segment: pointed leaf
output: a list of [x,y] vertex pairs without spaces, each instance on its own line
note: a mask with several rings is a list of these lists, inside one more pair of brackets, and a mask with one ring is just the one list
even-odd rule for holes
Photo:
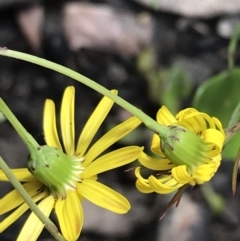
[[[227,127],[231,116],[240,101],[239,93],[240,85],[240,68],[236,68],[231,71],[227,71],[223,72],[218,75],[211,78],[203,83],[198,89],[194,98],[193,105],[195,107],[200,111],[206,112],[212,116],[219,118],[222,123],[224,128]],[[239,147],[239,143],[240,133],[237,133],[228,144],[224,149],[223,154],[224,157],[233,159],[236,155]]]

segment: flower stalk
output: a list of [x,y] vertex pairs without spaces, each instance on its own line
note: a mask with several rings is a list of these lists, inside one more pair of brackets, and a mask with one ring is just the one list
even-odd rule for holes
[[59,241],[66,241],[59,231],[58,232],[58,228],[55,225],[49,218],[44,215],[38,207],[33,201],[32,199],[23,187],[22,185],[14,175],[11,170],[2,158],[1,156],[0,159],[0,170],[1,168],[14,187],[16,189],[17,189],[25,201],[29,206],[31,210],[32,210],[45,226],[47,230],[51,233],[54,238]]
[[38,65],[55,71],[71,78],[91,88],[105,96],[106,96],[122,107],[128,111],[133,115],[139,118],[146,126],[157,134],[161,136],[165,136],[167,129],[165,126],[161,125],[142,111],[129,103],[120,97],[116,95],[111,92],[106,88],[92,80],[68,68],[50,61],[42,58],[16,51],[10,50],[6,48],[0,48],[0,55],[18,59]]
[[[11,170],[2,158],[0,156],[0,167],[6,175],[12,184],[19,192],[30,208],[32,210],[45,226],[47,229],[53,236],[56,240],[61,241],[66,241],[60,233],[54,223],[40,211],[40,210],[18,180],[14,175]],[[39,150],[40,146],[39,145],[36,141],[26,130],[17,119],[2,99],[0,97],[0,112],[2,112],[4,116],[8,119],[22,139],[27,147],[29,151],[32,156],[39,156]]]
[[21,124],[3,100],[4,99],[0,98],[0,112],[5,116],[15,129],[27,147],[27,149],[29,150],[29,154],[37,150],[36,149],[40,147],[38,143],[36,141],[27,131]]

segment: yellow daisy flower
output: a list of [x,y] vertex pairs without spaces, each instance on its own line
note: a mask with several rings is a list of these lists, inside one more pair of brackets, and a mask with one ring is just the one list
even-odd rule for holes
[[[60,229],[66,240],[77,240],[80,234],[82,228],[84,216],[81,201],[85,198],[97,205],[116,213],[122,214],[126,213],[130,209],[130,205],[127,199],[120,194],[103,184],[97,181],[97,175],[104,172],[132,162],[138,158],[142,148],[135,146],[131,146],[119,149],[103,155],[101,155],[107,148],[141,124],[141,121],[135,117],[130,118],[109,131],[104,135],[90,147],[90,143],[113,105],[113,101],[104,96],[85,125],[75,147],[74,99],[75,97],[75,90],[73,86],[66,88],[64,93],[61,107],[60,120],[63,146],[59,140],[56,125],[55,106],[53,101],[48,99],[45,103],[43,125],[46,142],[48,146],[39,147],[43,150],[52,147],[47,158],[45,163],[38,163],[30,158],[28,161],[28,168],[17,169],[13,169],[14,174],[23,185],[27,192],[45,215],[49,216],[52,210],[54,209],[59,222]],[[20,217],[29,208],[17,190],[13,190],[0,200],[0,215],[13,211],[0,223],[0,232],[2,232]],[[29,241],[37,240],[44,226],[34,213],[31,213],[24,225],[18,237],[18,241],[24,240]],[[0,181],[8,181],[4,173],[0,170]],[[111,91],[116,94],[116,90]]]
[[135,172],[136,178],[137,176],[136,186],[138,190],[144,193],[148,193],[155,192],[161,194],[167,194],[177,190],[187,184],[193,185],[202,184],[208,181],[213,177],[219,166],[221,161],[221,152],[225,137],[224,131],[219,120],[204,113],[200,112],[193,108],[188,108],[181,111],[174,117],[164,105],[157,113],[157,122],[165,126],[169,126],[169,133],[164,137],[160,137],[156,134],[153,135],[151,147],[151,151],[160,158],[153,158],[143,152],[140,154],[139,161],[142,165],[150,169],[158,171],[157,175],[152,175],[145,179],[141,174],[141,167],[136,168]]

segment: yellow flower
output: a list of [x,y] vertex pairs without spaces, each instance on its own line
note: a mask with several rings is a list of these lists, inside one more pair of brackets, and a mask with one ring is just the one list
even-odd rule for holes
[[137,176],[136,186],[139,191],[146,193],[156,192],[160,194],[167,194],[177,190],[187,184],[193,185],[202,184],[208,181],[213,177],[219,166],[221,161],[221,152],[225,136],[224,131],[220,122],[217,118],[211,117],[205,113],[199,112],[196,109],[190,108],[180,111],[175,118],[164,105],[157,113],[157,121],[158,123],[169,127],[169,135],[160,138],[156,133],[153,136],[151,147],[151,151],[160,158],[153,158],[143,152],[140,154],[139,161],[142,165],[150,169],[158,171],[157,175],[152,175],[145,179],[141,174],[141,167],[136,168],[135,172],[136,178]]
[[[122,214],[126,213],[130,209],[130,205],[127,199],[112,189],[97,181],[97,175],[101,173],[129,163],[137,159],[142,149],[136,146],[131,146],[119,149],[103,155],[101,155],[107,148],[141,124],[141,121],[135,117],[130,118],[109,131],[104,135],[90,147],[93,138],[113,105],[113,101],[106,97],[102,99],[86,123],[75,147],[74,99],[75,97],[75,91],[74,87],[67,87],[64,93],[61,108],[60,119],[63,147],[61,144],[58,135],[56,125],[55,106],[53,101],[48,99],[45,104],[43,125],[46,142],[48,146],[40,147],[43,148],[51,146],[56,152],[57,159],[43,166],[30,160],[28,164],[29,169],[33,174],[37,173],[43,182],[40,181],[29,172],[27,168],[17,169],[13,169],[14,175],[23,183],[23,186],[45,215],[48,217],[54,208],[58,219],[62,234],[68,240],[77,240],[80,234],[83,223],[83,212],[81,201],[85,198],[97,205],[116,213]],[[15,221],[29,208],[20,195],[17,190],[13,190],[0,200],[0,215],[5,214],[10,211],[13,211],[0,224],[0,232],[2,232]],[[32,212],[24,225],[19,235],[17,240],[24,240],[28,241],[37,240],[44,226]],[[58,153],[62,153],[63,160],[67,162],[71,167],[67,173],[66,177],[60,165],[62,161]],[[39,174],[40,168],[51,169],[54,165],[53,175],[49,172],[50,178],[44,176],[44,172]],[[0,181],[8,181],[4,173],[0,171]],[[52,156],[51,152],[48,157],[50,161]],[[67,155],[61,152],[63,148]],[[116,90],[111,91],[116,94]]]

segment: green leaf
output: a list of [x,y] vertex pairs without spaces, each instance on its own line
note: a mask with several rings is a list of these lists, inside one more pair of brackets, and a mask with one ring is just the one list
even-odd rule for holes
[[234,112],[233,112],[228,125],[228,128],[230,128],[238,122],[240,121],[240,101],[234,110]]
[[234,32],[231,38],[230,43],[228,49],[228,66],[231,71],[234,67],[234,63],[235,59],[234,61],[235,54],[237,47],[238,42],[240,37],[240,23],[238,23],[234,30]]
[[181,104],[184,99],[189,97],[193,88],[191,79],[187,72],[180,67],[176,64],[171,67],[166,69],[157,65],[156,58],[156,54],[153,49],[146,49],[139,54],[137,61],[137,66],[139,70],[145,77],[148,83],[149,90],[149,95],[153,101],[160,105],[166,105],[169,110],[174,113],[177,113],[181,106]]
[[[231,71],[225,71],[209,79],[200,86],[197,91],[194,98],[193,106],[199,110],[207,113],[212,116],[219,118],[222,123],[224,128],[228,127],[228,124],[233,113],[236,107],[240,101],[240,68],[236,68]],[[228,143],[224,149],[223,156],[230,159],[235,159],[237,154],[240,142],[240,133],[237,133]]]
[[186,98],[190,95],[192,86],[191,87],[190,79],[185,72],[181,68],[177,66],[173,66],[173,67],[165,72],[165,76],[162,76],[163,83],[161,87],[162,87],[161,91],[159,88],[158,93],[161,93],[160,97],[161,103],[162,103],[167,106],[169,110],[173,113],[177,113],[180,107],[180,104],[184,98]]

